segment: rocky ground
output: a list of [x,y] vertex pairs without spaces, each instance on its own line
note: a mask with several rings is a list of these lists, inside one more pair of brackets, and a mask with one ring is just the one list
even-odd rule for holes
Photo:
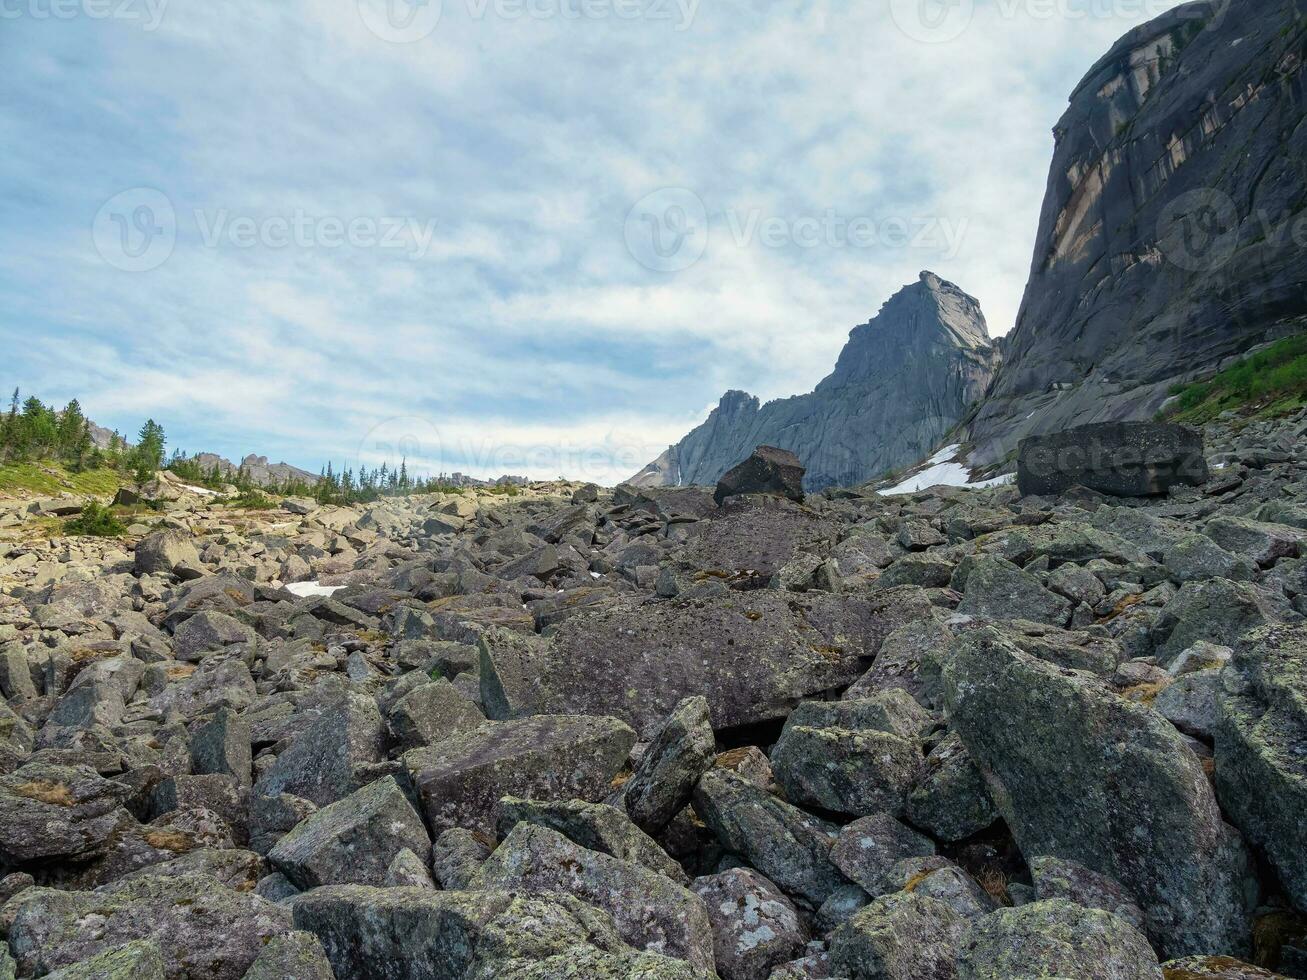
[[[174,485],[124,540],[49,538],[70,501],[0,501],[0,932],[0,977],[267,978],[829,978],[904,980],[1163,977],[1307,977],[1307,418],[1265,424],[1226,419],[1206,431],[1211,482],[1151,500],[1116,499],[1078,488],[1056,498],[1020,497],[1015,487],[881,497],[869,489],[828,491],[799,501],[755,494],[714,502],[712,489],[536,485],[512,497],[483,491],[338,509],[290,500],[274,511],[235,511]],[[304,582],[342,588],[330,595],[294,595]]]

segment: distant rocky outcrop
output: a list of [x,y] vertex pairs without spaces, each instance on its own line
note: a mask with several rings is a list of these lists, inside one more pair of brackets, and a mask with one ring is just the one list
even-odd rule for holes
[[761,444],[795,452],[807,470],[805,485],[810,492],[834,485],[856,485],[920,458],[951,430],[985,391],[1000,360],[976,299],[930,272],[922,272],[920,280],[895,294],[872,321],[853,329],[833,373],[808,394],[765,403],[741,390],[728,392],[707,420],[630,481],[639,486],[712,485]]
[[1307,133],[1303,81],[1307,36],[1301,4],[1292,0],[1240,3],[1205,1],[1182,5],[1125,35],[1085,76],[1054,132],[1056,146],[1029,279],[1016,327],[1006,340],[1004,364],[971,427],[974,465],[1002,461],[1026,435],[1054,432],[1073,424],[1151,417],[1166,398],[1172,383],[1199,375],[1259,343],[1307,328],[1307,250],[1303,246]]
[[293,481],[298,482],[317,483],[319,476],[293,466],[284,462],[270,463],[267,456],[247,455],[238,465],[213,453],[202,453],[193,458],[207,473],[216,465],[223,478],[233,478],[243,471],[245,476],[254,483],[261,486],[284,485]]

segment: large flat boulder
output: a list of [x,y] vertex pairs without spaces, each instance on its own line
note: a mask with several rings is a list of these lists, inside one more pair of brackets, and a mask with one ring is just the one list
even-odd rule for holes
[[351,693],[326,710],[290,746],[254,786],[254,794],[261,796],[274,796],[285,793],[307,799],[319,806],[329,805],[361,787],[365,781],[359,770],[366,765],[378,762],[385,756],[385,726],[375,701],[366,695]]
[[1111,422],[1081,426],[1048,435],[1033,436],[1022,441],[1018,451],[1018,486],[1023,495],[1056,495],[1078,485],[1112,496],[1137,497],[1165,494],[1173,485],[1201,485],[1210,478],[1201,433],[1177,424],[1146,422]]
[[979,629],[960,638],[944,674],[949,717],[970,754],[989,780],[995,801],[1024,855],[1064,857],[1121,882],[1141,903],[1151,940],[1173,956],[1218,950],[1236,953],[1248,947],[1252,902],[1249,856],[1237,832],[1225,824],[1199,761],[1176,730],[1153,710],[1119,697],[1094,675],[1058,667],[1025,653],[995,629]]
[[650,738],[684,698],[705,696],[716,730],[786,718],[799,702],[851,684],[865,671],[886,635],[931,608],[922,591],[910,588],[870,596],[796,595],[767,591],[647,604],[629,601],[563,622],[550,638],[511,636],[500,630],[486,634],[482,644],[481,680],[483,701],[490,717],[505,718],[537,713],[606,714],[621,718]]
[[428,824],[436,835],[457,826],[491,835],[495,833],[497,803],[504,795],[545,800],[581,800],[597,803],[611,792],[613,779],[625,765],[636,736],[622,721],[608,717],[545,715],[494,724],[403,754],[403,765],[422,802]]

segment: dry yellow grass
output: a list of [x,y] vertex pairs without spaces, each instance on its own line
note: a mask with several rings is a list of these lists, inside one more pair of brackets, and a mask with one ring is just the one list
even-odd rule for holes
[[67,807],[72,807],[76,802],[69,787],[65,784],[44,780],[38,780],[17,785],[13,790],[17,795],[51,805]]

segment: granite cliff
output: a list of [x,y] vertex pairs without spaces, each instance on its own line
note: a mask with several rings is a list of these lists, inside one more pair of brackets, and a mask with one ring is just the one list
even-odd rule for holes
[[1253,346],[1302,329],[1307,307],[1307,128],[1304,123],[1303,61],[1307,50],[1307,6],[1292,0],[1263,0],[1253,3],[1187,3],[1126,34],[1085,76],[1055,130],[1055,150],[1029,278],[1015,330],[1007,337],[1005,361],[971,427],[976,465],[1008,458],[1020,437],[1088,422],[1152,417],[1174,383],[1200,376]]
[[989,384],[1000,359],[977,301],[956,286],[924,271],[918,281],[895,294],[873,320],[854,329],[833,371],[812,393],[765,403],[743,391],[728,391],[709,418],[630,481],[639,486],[715,484],[722,474],[746,458],[757,445],[771,445],[796,453],[807,468],[807,489],[858,484],[918,459],[954,428]]

